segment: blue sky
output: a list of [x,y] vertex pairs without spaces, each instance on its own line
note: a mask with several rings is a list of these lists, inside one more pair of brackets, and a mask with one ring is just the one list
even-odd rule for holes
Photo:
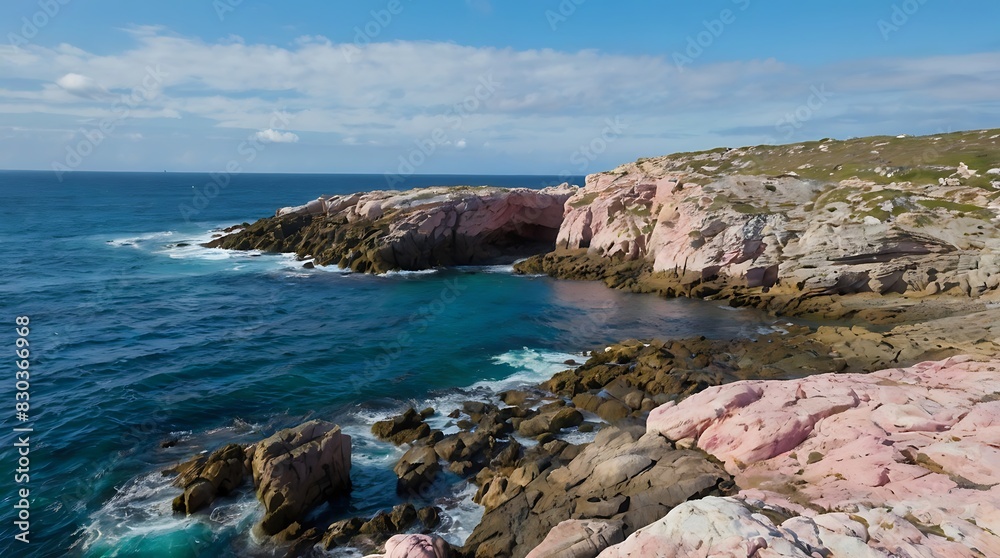
[[699,2],[568,0],[399,0],[349,1],[175,0],[169,3],[114,0],[8,0],[0,10],[0,169],[225,171],[228,166],[241,172],[520,173],[587,174],[645,156],[705,148],[877,134],[920,134],[1000,126],[1000,4],[994,1],[854,0],[821,3],[784,0],[714,0]]

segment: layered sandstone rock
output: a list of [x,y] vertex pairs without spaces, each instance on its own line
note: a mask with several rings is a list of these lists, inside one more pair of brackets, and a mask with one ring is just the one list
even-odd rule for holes
[[[737,500],[703,500],[677,508],[660,521],[600,556],[706,556],[714,553],[759,551],[757,556],[849,555],[854,556],[1000,556],[1000,468],[1000,450],[996,448],[1000,423],[1000,361],[976,362],[962,357],[862,375],[821,375],[790,381],[746,381],[708,389],[677,404],[669,403],[650,413],[647,436],[656,432],[683,445],[693,444],[722,460],[741,490]],[[787,516],[775,522],[774,513],[760,514],[767,508]]]
[[318,265],[336,265],[357,271],[378,273],[394,270],[417,270],[449,265],[510,263],[519,258],[552,250],[562,221],[564,203],[578,188],[565,185],[538,190],[483,187],[427,188],[408,191],[381,191],[320,198],[302,206],[279,209],[274,218],[263,219],[241,231],[217,239],[206,246],[245,250],[255,249],[273,252],[293,252],[303,258],[312,257]]

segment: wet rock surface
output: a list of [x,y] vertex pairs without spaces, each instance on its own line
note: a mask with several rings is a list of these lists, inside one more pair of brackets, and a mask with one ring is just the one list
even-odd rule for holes
[[174,483],[183,488],[183,493],[174,499],[172,506],[175,512],[183,513],[189,515],[208,507],[217,497],[225,496],[243,484],[249,472],[245,464],[247,458],[243,447],[236,444],[229,444],[214,452],[206,458],[197,458],[179,466],[176,470],[179,474]]

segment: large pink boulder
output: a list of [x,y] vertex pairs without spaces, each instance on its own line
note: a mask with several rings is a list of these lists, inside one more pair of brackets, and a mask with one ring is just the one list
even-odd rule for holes
[[788,508],[803,504],[797,512],[814,517],[818,513],[891,514],[869,520],[866,545],[907,556],[1000,556],[1000,460],[1000,361],[980,362],[959,356],[945,361],[921,363],[910,368],[885,370],[869,374],[818,375],[799,380],[742,382],[710,388],[676,405],[665,405],[651,412],[646,428],[674,440],[693,439],[700,448],[722,460],[742,491],[740,496]]
[[709,497],[685,503],[675,508],[662,519],[636,532],[620,544],[611,547],[599,554],[599,558],[694,558],[731,557],[776,558],[780,557],[811,558],[821,556],[859,558],[968,558],[997,555],[989,551],[979,552],[977,547],[936,535],[923,532],[899,515],[886,509],[857,510],[853,513],[830,513],[791,517],[776,525],[771,518],[787,515],[787,510],[771,507],[763,514],[761,509],[735,498]]
[[408,535],[395,535],[388,540],[385,545],[385,554],[370,558],[448,558],[450,552],[448,543],[439,537],[420,534],[410,534]]
[[605,549],[624,540],[623,528],[620,522],[614,522],[594,520],[580,520],[572,519],[561,522],[552,529],[541,544],[528,553],[526,558],[592,558]]

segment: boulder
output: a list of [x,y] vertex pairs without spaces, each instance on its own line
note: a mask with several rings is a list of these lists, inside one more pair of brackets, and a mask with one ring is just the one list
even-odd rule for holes
[[257,496],[264,506],[266,512],[257,529],[265,535],[273,535],[283,530],[294,522],[303,520],[306,514],[318,504],[350,493],[351,443],[350,437],[342,433],[339,426],[323,421],[314,420],[292,428],[282,430],[257,444],[252,459],[252,473]]
[[172,506],[174,511],[190,515],[208,506],[219,496],[225,496],[243,483],[248,472],[244,464],[246,457],[243,446],[230,444],[214,452],[204,461],[197,459],[183,466],[183,472],[174,483],[184,488],[183,494],[174,499]]
[[[598,520],[609,525],[619,525],[623,536],[662,517],[673,507],[694,496],[716,493],[721,494],[728,490],[729,475],[699,452],[674,449],[666,439],[658,435],[645,436],[641,427],[618,428],[610,427],[600,431],[594,442],[581,449],[558,441],[526,451],[518,466],[507,475],[495,473],[483,480],[475,499],[485,507],[483,519],[466,541],[463,552],[481,558],[507,556],[522,558],[542,542],[554,527],[568,518],[583,520]],[[600,530],[612,539],[612,531]],[[587,542],[576,548],[587,548]]]
[[427,445],[416,445],[405,453],[393,469],[398,478],[397,485],[397,492],[404,494],[423,494],[430,488],[441,469],[434,447]]
[[545,433],[555,434],[565,428],[577,426],[583,423],[584,419],[581,413],[575,408],[559,407],[537,415],[520,423],[518,430],[522,435],[530,437],[536,437]]
[[385,545],[385,553],[380,557],[385,558],[447,558],[451,557],[450,547],[442,538],[431,535],[414,534],[410,535],[397,535],[390,538]]
[[603,550],[624,540],[621,524],[612,522],[585,520],[566,520],[555,526],[548,534],[542,543],[527,554],[527,558],[594,558]]
[[388,420],[376,422],[372,427],[371,431],[378,439],[389,441],[397,445],[413,442],[431,435],[431,429],[424,421],[424,415],[409,407],[404,413]]

